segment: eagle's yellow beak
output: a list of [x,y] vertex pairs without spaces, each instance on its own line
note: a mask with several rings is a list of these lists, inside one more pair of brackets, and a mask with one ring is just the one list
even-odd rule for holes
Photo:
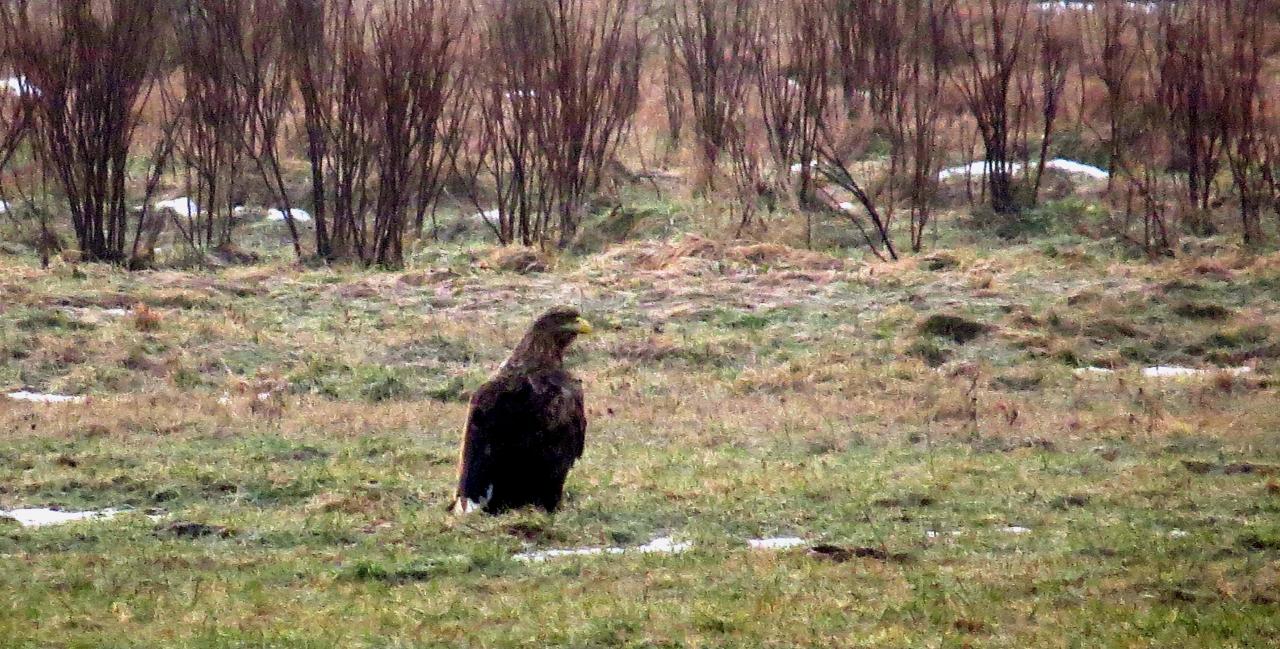
[[580,335],[587,335],[593,333],[594,330],[590,322],[584,318],[580,317],[565,327],[566,329]]

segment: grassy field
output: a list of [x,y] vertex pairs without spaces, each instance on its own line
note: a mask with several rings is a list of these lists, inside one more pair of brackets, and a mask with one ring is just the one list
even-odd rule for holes
[[[995,250],[961,243],[948,252],[890,265],[767,245],[738,246],[689,237],[555,260],[551,272],[524,275],[495,269],[486,249],[444,246],[396,274],[270,264],[213,271],[126,273],[95,266],[40,268],[30,258],[0,257],[0,387],[89,396],[87,404],[39,405],[0,399],[0,507],[131,508],[114,519],[30,529],[0,518],[0,647],[816,646],[901,647],[1266,647],[1280,637],[1280,337],[1280,256],[1223,251],[1156,264],[1127,261],[1109,246],[1062,237]],[[558,302],[580,305],[599,326],[570,359],[588,386],[589,438],[562,513],[456,518],[445,514],[468,391],[484,380],[539,311]],[[694,542],[683,555],[629,554],[524,563],[512,555],[538,549],[642,545],[661,535]],[[1252,369],[1180,379],[1145,378],[1142,369],[1157,365]],[[747,538],[803,536],[807,546],[783,551],[748,550]],[[861,551],[835,559],[807,551],[820,543]]]

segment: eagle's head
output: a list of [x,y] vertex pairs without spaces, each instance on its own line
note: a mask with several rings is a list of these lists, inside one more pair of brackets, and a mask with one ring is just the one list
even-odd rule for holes
[[562,306],[551,309],[538,318],[533,324],[513,353],[503,366],[504,371],[529,371],[541,369],[559,368],[562,364],[565,351],[579,336],[593,333],[593,327],[576,308]]
[[567,347],[580,335],[592,334],[593,330],[592,326],[581,314],[577,309],[570,307],[557,307],[550,310],[537,319],[531,328],[530,333],[553,340],[563,347]]

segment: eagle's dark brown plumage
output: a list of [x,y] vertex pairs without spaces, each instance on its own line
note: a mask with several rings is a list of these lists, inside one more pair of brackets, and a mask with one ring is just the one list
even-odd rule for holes
[[574,308],[555,308],[539,318],[495,375],[473,395],[458,467],[459,480],[452,507],[455,514],[482,510],[490,514],[531,505],[553,512],[561,502],[565,480],[573,464],[583,453],[586,423],[582,384],[562,367],[564,352],[579,335],[591,333],[591,327]]

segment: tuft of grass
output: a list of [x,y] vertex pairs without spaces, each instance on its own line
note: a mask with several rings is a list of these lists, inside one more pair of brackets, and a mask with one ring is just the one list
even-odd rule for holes
[[1180,317],[1199,320],[1212,320],[1216,321],[1228,319],[1232,314],[1231,310],[1219,304],[1191,302],[1183,302],[1178,304],[1173,308],[1173,312]]
[[[0,645],[50,646],[230,647],[469,646],[1198,646],[1267,646],[1277,634],[1280,444],[1272,334],[1280,324],[1267,268],[1233,264],[1233,282],[1189,281],[1184,268],[1125,261],[1107,246],[1059,240],[990,248],[968,245],[944,252],[965,263],[936,271],[910,263],[800,271],[706,259],[674,242],[623,243],[596,257],[562,258],[546,273],[475,272],[476,249],[444,245],[419,257],[453,269],[444,278],[410,282],[351,268],[264,266],[132,276],[84,264],[85,280],[0,258],[0,380],[2,385],[93,396],[86,404],[39,405],[6,401],[0,409],[0,507],[132,508],[114,519],[30,529],[0,520],[0,575]],[[567,361],[586,386],[589,425],[585,455],[570,475],[564,507],[553,516],[533,511],[458,519],[446,514],[468,394],[505,355],[537,312],[572,296],[614,323],[576,344]],[[1148,381],[1126,357],[1207,364],[1215,356],[1252,364],[1251,375]],[[677,555],[632,553],[525,563],[511,557],[530,550],[641,546],[662,535],[692,540],[693,550]],[[96,310],[140,303],[165,311],[162,327],[141,333],[128,318],[94,316]],[[1155,295],[1231,308],[1223,320],[1179,318]],[[750,550],[746,538],[805,538],[804,546],[781,552]],[[985,330],[963,345],[939,312]],[[1114,366],[1116,375],[1074,374],[1062,364]],[[953,373],[923,367],[934,365],[961,358]],[[672,260],[650,272],[638,259]]]
[[132,323],[135,329],[141,332],[154,332],[160,329],[163,322],[163,314],[144,303],[139,303],[132,309]]

